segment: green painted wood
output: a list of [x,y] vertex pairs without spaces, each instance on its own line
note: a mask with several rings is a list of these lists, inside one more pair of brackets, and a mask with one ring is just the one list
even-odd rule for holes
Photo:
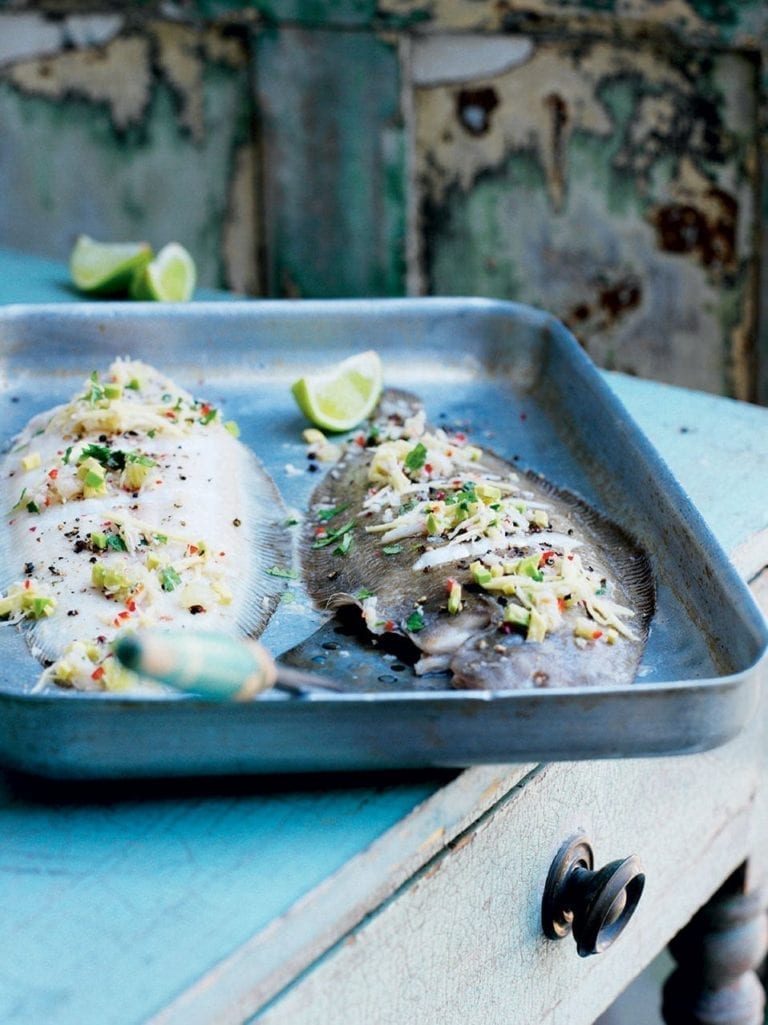
[[[173,240],[186,246],[195,259],[201,286],[216,287],[256,278],[256,223],[232,225],[242,150],[250,144],[252,117],[246,38],[153,21],[144,29],[107,38],[100,47],[90,44],[48,53],[43,22],[29,24],[31,56],[0,66],[0,173],[6,194],[14,200],[0,204],[0,243],[64,260],[77,234],[85,233],[101,240],[148,240],[156,249]],[[0,15],[0,34],[17,31],[19,15]]]
[[256,96],[261,119],[264,227],[267,267],[267,290],[270,295],[293,297],[389,296],[404,293],[405,250],[404,139],[399,114],[399,73],[396,47],[368,32],[341,33],[282,28],[258,34],[255,43]]
[[[758,123],[758,88],[753,59],[747,54],[707,54],[677,46],[673,54],[651,42],[588,41],[575,35],[551,40],[533,38],[515,54],[510,38],[508,65],[490,69],[487,38],[466,35],[451,61],[427,61],[437,40],[426,36],[414,45],[415,67],[427,69],[414,91],[416,180],[421,217],[422,291],[442,295],[471,294],[513,299],[551,310],[570,327],[600,366],[722,394],[755,399],[757,387],[752,370],[757,329],[754,275],[760,259],[754,227],[758,220],[759,183],[753,154]],[[488,74],[463,77],[463,64],[477,51],[475,63],[489,67]]]

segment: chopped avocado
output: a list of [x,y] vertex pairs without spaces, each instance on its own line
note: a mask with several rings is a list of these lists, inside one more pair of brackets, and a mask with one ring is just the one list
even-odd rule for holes
[[447,609],[450,614],[456,614],[461,611],[462,603],[462,585],[455,580],[451,580],[449,588],[448,597]]
[[496,503],[501,499],[502,493],[500,489],[489,484],[480,484],[476,486],[476,495],[480,498],[487,504]]
[[531,611],[518,604],[509,602],[504,609],[503,622],[511,624],[526,627],[528,627],[531,617]]
[[109,596],[121,601],[127,599],[133,591],[134,581],[130,579],[123,566],[118,564],[111,564],[103,562],[97,562],[92,566],[91,579],[93,586],[100,589]]
[[543,581],[543,575],[539,570],[540,555],[538,553],[522,559],[518,561],[515,568],[515,572],[519,575],[525,575],[538,582]]
[[491,571],[485,567],[483,563],[477,561],[470,564],[470,569],[474,582],[481,586],[484,586],[491,582],[492,576]]
[[545,638],[547,631],[547,623],[543,616],[535,609],[531,609],[526,638],[526,642],[542,642]]

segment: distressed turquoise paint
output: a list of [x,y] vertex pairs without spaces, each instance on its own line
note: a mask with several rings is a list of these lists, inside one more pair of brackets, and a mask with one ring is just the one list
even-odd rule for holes
[[221,252],[221,228],[227,213],[233,151],[247,129],[251,100],[247,86],[247,72],[211,63],[204,68],[205,135],[199,144],[178,124],[175,98],[165,84],[157,84],[142,123],[124,132],[115,132],[106,106],[70,98],[60,102],[24,95],[0,81],[0,177],[15,202],[0,204],[0,243],[60,258],[66,258],[76,233],[85,232],[102,239],[145,238],[158,248],[172,239],[184,243],[196,258],[201,286],[224,285]]
[[300,782],[271,794],[242,783],[230,788],[204,783],[136,788],[51,789],[50,784],[19,789],[0,774],[0,820],[4,837],[0,865],[0,945],[8,954],[0,983],[0,1019],[6,1023],[60,1025],[138,1025],[201,975],[396,822],[436,788],[436,782],[378,788],[350,783],[343,790],[322,790]]
[[335,33],[322,30],[275,29],[256,38],[257,99],[261,117],[264,164],[264,210],[269,294],[324,297],[399,294],[403,291],[404,213],[404,164],[399,115],[399,81],[396,49],[368,32]]

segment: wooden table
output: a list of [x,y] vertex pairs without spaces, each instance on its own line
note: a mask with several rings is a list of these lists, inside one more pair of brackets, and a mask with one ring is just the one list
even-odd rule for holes
[[[766,923],[760,889],[768,868],[767,706],[765,701],[741,736],[717,750],[681,758],[476,767],[462,773],[114,784],[58,784],[0,773],[0,1021],[13,1025],[192,1025],[257,1022],[261,1025],[490,1025],[589,1025],[706,903],[675,949],[682,967],[669,991],[669,1022],[710,1022],[721,1005],[720,1025],[759,1025],[762,993],[751,969],[764,955]],[[724,399],[610,374],[608,381],[666,459],[758,596],[768,603],[768,411]],[[616,944],[597,957],[578,958],[573,940],[547,941],[540,928],[540,900],[549,865],[560,844],[580,828],[587,831],[600,864],[634,853],[644,861],[647,882],[637,912]],[[0,251],[0,302],[72,300],[61,265]],[[681,1010],[698,1002],[698,1018]]]

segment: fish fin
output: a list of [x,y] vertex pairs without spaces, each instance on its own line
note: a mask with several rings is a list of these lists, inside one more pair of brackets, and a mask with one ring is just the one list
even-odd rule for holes
[[286,527],[288,513],[276,485],[256,455],[248,449],[245,454],[247,480],[245,489],[249,506],[245,538],[248,549],[252,554],[252,573],[244,592],[236,625],[239,632],[251,637],[257,637],[263,632],[279,603],[281,593],[285,588],[286,580],[294,573],[297,560],[294,542]]
[[633,535],[577,494],[554,484],[532,470],[526,470],[524,475],[544,492],[568,504],[575,512],[580,523],[593,533],[599,541],[601,551],[607,551],[613,573],[622,583],[631,597],[636,616],[632,623],[633,630],[638,626],[645,637],[656,608],[656,595],[655,580],[649,555]]

